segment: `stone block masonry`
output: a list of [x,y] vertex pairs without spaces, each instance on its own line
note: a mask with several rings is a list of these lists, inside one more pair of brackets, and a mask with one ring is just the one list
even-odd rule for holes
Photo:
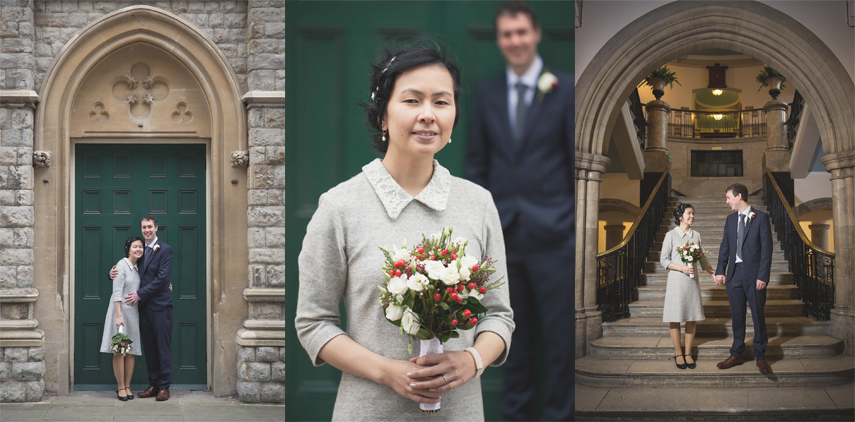
[[239,347],[238,360],[238,377],[237,388],[241,401],[247,402],[276,403],[285,403],[285,347]]
[[44,393],[44,383],[45,367],[43,346],[37,347],[12,347],[0,348],[0,389],[0,402],[26,402],[41,401]]

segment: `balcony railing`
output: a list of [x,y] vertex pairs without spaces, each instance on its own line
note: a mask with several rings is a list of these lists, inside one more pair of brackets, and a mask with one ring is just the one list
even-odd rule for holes
[[670,195],[670,175],[667,170],[662,175],[638,217],[621,243],[611,249],[597,255],[597,304],[605,323],[630,316],[629,303],[632,299],[645,263],[663,219]]
[[812,316],[820,320],[828,320],[834,303],[834,271],[835,253],[823,250],[812,243],[807,238],[798,222],[792,209],[787,202],[772,173],[767,169],[764,178],[766,201],[771,220],[775,228],[795,283],[798,288],[799,299],[804,302],[804,316]]
[[766,135],[765,112],[761,109],[726,112],[719,112],[688,110],[672,110],[668,117],[668,127],[667,136],[685,138],[726,138],[759,137]]
[[795,91],[793,101],[790,105],[790,113],[786,122],[787,130],[788,147],[791,151],[794,144],[805,103],[804,99],[798,91]]

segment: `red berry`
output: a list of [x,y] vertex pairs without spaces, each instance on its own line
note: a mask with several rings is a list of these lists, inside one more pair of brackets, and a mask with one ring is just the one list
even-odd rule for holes
[[464,310],[463,315],[467,318],[469,318],[471,315],[472,314],[470,310],[469,309],[465,309],[467,310]]
[[423,254],[424,252],[424,248],[420,247],[419,249],[418,247],[418,253]]
[[441,296],[439,293],[436,293],[434,296],[434,300],[436,301],[440,301],[442,297]]
[[435,256],[431,255],[430,258],[430,260],[435,260]]
[[457,287],[457,291],[460,292],[461,292],[466,288],[461,284],[460,283]]
[[457,259],[457,255],[458,254],[454,253],[452,255],[452,260],[456,260]]
[[475,317],[471,318],[470,322],[473,326],[477,324],[478,321],[477,318],[473,318]]
[[478,265],[473,265],[472,270],[473,272],[477,272],[479,268]]
[[395,276],[395,270],[393,269],[389,271],[389,273],[391,276]]
[[457,300],[459,297],[459,295],[455,292],[454,294],[453,292],[451,296],[453,300]]
[[458,325],[458,321],[457,319],[453,319],[451,323],[453,324],[451,325],[456,325],[454,326]]
[[477,287],[476,283],[470,282],[467,287],[470,289],[468,290],[475,290]]
[[463,299],[458,296],[456,299],[457,302],[462,303],[463,301]]
[[449,294],[453,294],[455,292],[454,288],[450,287],[449,286],[446,290]]
[[481,294],[485,294],[487,290],[486,287],[481,287],[479,290],[479,291]]
[[400,270],[396,270],[395,273],[396,276],[400,276],[402,273],[402,271]]
[[446,249],[445,249],[441,251],[441,255],[444,256],[448,254],[450,252]]

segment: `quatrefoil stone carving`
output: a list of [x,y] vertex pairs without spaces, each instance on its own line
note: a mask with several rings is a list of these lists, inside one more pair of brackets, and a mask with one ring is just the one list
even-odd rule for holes
[[112,91],[112,95],[117,102],[129,104],[129,111],[132,116],[137,119],[143,119],[150,116],[154,104],[164,101],[169,95],[169,87],[165,81],[161,78],[152,76],[149,66],[141,62],[137,62],[130,68],[130,76],[122,76],[113,84]]

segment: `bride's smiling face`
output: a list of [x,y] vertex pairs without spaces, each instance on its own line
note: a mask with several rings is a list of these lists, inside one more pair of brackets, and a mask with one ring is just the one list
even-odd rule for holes
[[456,111],[454,99],[454,89],[452,77],[445,67],[438,65],[427,65],[410,69],[404,72],[397,78],[387,106],[385,118],[382,123],[383,131],[387,130],[388,152],[411,156],[432,156],[448,143],[453,129]]
[[133,258],[138,259],[143,255],[144,251],[144,246],[142,241],[133,241],[129,249],[129,257]]

